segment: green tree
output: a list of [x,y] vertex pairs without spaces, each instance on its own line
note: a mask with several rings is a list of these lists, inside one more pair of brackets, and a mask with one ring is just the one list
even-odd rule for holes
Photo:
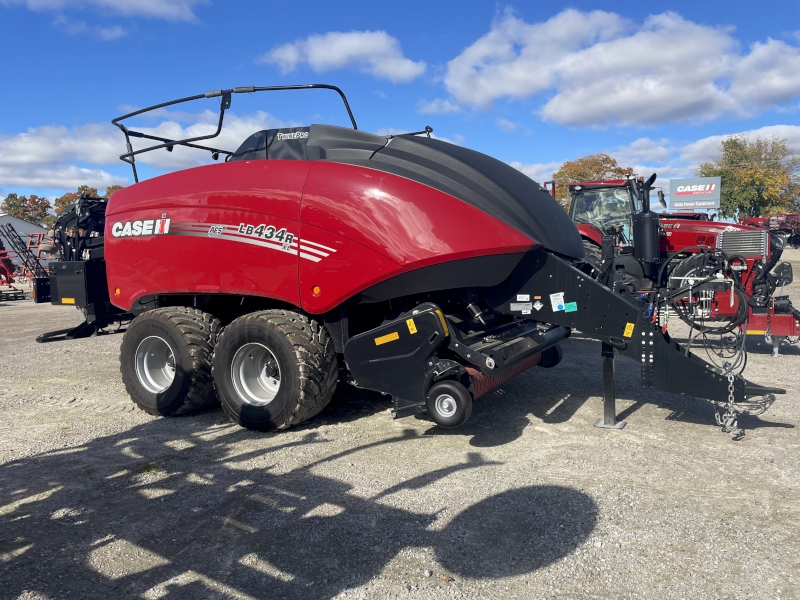
[[556,191],[556,197],[564,206],[568,207],[570,199],[568,184],[581,181],[591,181],[613,179],[619,179],[625,176],[625,169],[619,166],[614,158],[604,153],[591,154],[565,163],[552,175]]
[[[69,192],[55,199],[55,212],[59,214],[70,205],[74,204],[81,195],[84,195],[96,197],[98,196],[98,189],[87,185],[82,185],[74,192]],[[119,186],[111,186],[106,190],[107,195],[103,197],[109,197],[108,190],[109,189],[121,187]]]
[[740,134],[728,137],[719,145],[720,154],[716,161],[704,163],[698,168],[697,175],[703,177],[717,176],[721,178],[721,204],[719,213],[721,217],[748,216],[761,216],[790,211],[796,207],[800,193],[800,156],[789,148],[786,139],[774,137],[749,139]]
[[32,195],[27,198],[25,214],[26,213],[25,220],[32,223],[41,224],[47,216],[51,206],[50,202],[45,198]]
[[27,197],[19,195],[15,193],[9,193],[0,207],[0,211],[8,214],[11,216],[22,219],[26,219]]
[[103,196],[105,198],[110,198],[111,195],[115,192],[121,189],[125,186],[117,185],[113,185],[108,187],[107,187]]
[[71,192],[63,195],[55,199],[54,203],[55,205],[55,210],[56,214],[59,214],[78,199],[78,194]]

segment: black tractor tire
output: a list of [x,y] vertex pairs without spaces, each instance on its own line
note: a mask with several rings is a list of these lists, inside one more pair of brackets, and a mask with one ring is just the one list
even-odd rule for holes
[[[141,314],[132,321],[123,337],[120,354],[120,369],[124,385],[135,404],[149,414],[159,416],[173,416],[185,414],[212,406],[217,402],[211,374],[211,361],[214,347],[221,325],[218,319],[197,309],[185,307],[168,307],[151,310]],[[172,363],[173,379],[169,380],[169,367],[159,369],[158,360],[166,354],[167,364]]]
[[454,428],[464,423],[471,415],[473,403],[471,394],[461,383],[451,380],[443,380],[433,385],[426,395],[426,406],[429,416],[437,425],[447,428]]
[[585,251],[585,257],[584,259],[588,265],[584,267],[584,271],[593,278],[597,279],[601,272],[602,255],[600,246],[591,241],[584,238],[583,243]]
[[324,326],[317,321],[290,310],[266,310],[241,316],[225,328],[219,338],[213,357],[213,376],[223,409],[233,421],[246,428],[261,431],[279,430],[289,428],[315,416],[325,408],[332,398],[338,379],[338,363],[333,341]]

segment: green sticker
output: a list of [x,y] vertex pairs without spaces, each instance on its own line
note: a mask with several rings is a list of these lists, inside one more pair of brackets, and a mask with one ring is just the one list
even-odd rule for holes
[[564,309],[565,312],[576,312],[577,310],[577,303],[575,302],[570,302],[565,304]]

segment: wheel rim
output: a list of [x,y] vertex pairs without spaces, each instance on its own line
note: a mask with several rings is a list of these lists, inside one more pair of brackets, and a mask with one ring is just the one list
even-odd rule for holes
[[457,404],[454,398],[448,394],[441,394],[436,399],[435,406],[438,413],[443,417],[452,417],[455,413],[457,409]]
[[172,385],[175,375],[175,363],[174,354],[168,343],[163,338],[152,336],[144,339],[137,348],[135,358],[137,376],[142,386],[148,391],[155,394],[162,393]]
[[255,406],[265,406],[274,400],[280,388],[281,380],[280,368],[277,359],[270,349],[259,343],[248,343],[241,347],[234,356],[231,368],[231,373],[233,385],[241,399],[247,404]]

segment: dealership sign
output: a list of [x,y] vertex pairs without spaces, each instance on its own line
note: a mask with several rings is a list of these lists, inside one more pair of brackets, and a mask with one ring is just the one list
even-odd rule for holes
[[720,208],[720,193],[721,181],[720,177],[706,177],[702,178],[674,179],[670,180],[670,209],[707,209]]

